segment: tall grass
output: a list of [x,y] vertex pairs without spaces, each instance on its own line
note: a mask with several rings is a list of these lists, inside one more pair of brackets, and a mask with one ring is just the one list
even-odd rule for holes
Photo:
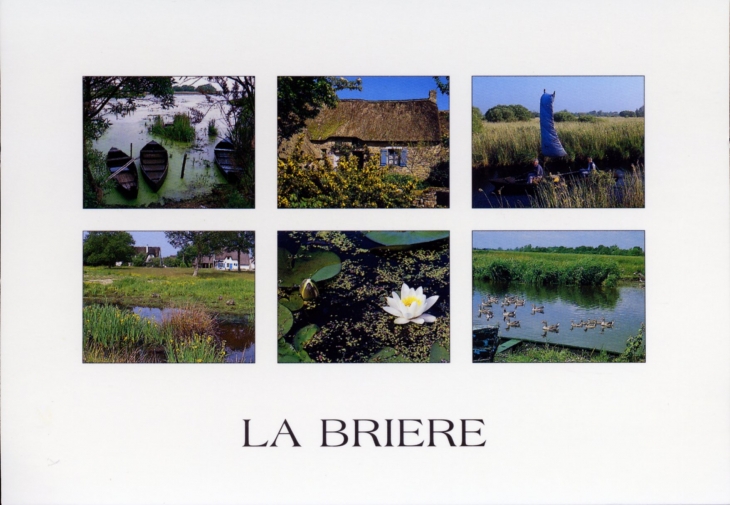
[[165,126],[163,119],[159,116],[155,117],[152,124],[148,129],[149,133],[160,136],[169,140],[185,142],[192,142],[195,138],[195,129],[192,125],[191,120],[189,115],[184,113],[177,113],[174,117],[171,125]]
[[630,279],[636,271],[644,272],[644,257],[628,257],[570,254],[531,253],[504,251],[483,251],[475,250],[473,254],[473,279],[497,282],[519,282],[537,286],[544,285],[566,285],[613,286],[621,279]]
[[587,177],[577,177],[567,183],[563,180],[559,183],[554,183],[546,179],[540,182],[535,189],[534,196],[529,197],[531,206],[537,208],[641,208],[645,207],[644,196],[644,175],[642,169],[632,165],[632,170],[624,173],[622,185],[617,185],[612,174],[608,172],[596,171]]
[[[563,146],[568,154],[567,160],[571,162],[591,156],[597,164],[608,162],[634,162],[644,156],[644,118],[606,118],[605,120],[593,123],[589,122],[565,122],[556,124],[556,130]],[[484,122],[482,131],[473,133],[472,163],[475,167],[498,166],[513,166],[527,163],[540,153],[540,134],[539,119],[528,122],[512,123],[492,123]]]
[[160,361],[158,354],[163,352],[168,362],[184,363],[217,362],[225,362],[225,344],[216,336],[217,326],[214,318],[201,308],[193,306],[186,306],[159,323],[111,305],[95,305],[86,306],[83,310],[83,362],[151,362]]

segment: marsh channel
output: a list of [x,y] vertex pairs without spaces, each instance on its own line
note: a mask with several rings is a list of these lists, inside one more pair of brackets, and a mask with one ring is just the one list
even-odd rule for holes
[[[584,349],[604,350],[611,353],[622,353],[629,337],[637,334],[645,320],[645,289],[635,284],[619,286],[615,288],[580,286],[548,286],[536,287],[523,284],[501,284],[476,280],[473,287],[472,306],[472,325],[474,329],[496,324],[500,325],[499,336],[503,339],[517,339]],[[491,309],[495,316],[490,320],[479,312],[480,303],[490,294],[504,300],[507,295],[516,296],[527,301],[523,307],[493,305]],[[571,328],[571,320],[576,323],[593,319],[600,321],[603,317],[607,321],[614,321],[613,327],[601,329],[600,324],[591,330],[581,327]],[[507,328],[502,315],[506,311],[517,311],[512,320],[519,320],[520,327]],[[559,332],[543,332],[543,320],[550,325],[559,324]],[[533,303],[537,307],[544,306],[544,312],[532,312]]]
[[[228,129],[220,108],[209,105],[204,95],[196,93],[175,93],[175,107],[164,110],[151,100],[143,100],[139,102],[136,111],[124,117],[111,117],[111,126],[92,146],[106,155],[111,147],[115,147],[134,157],[139,157],[140,149],[153,140],[159,143],[169,152],[169,166],[166,178],[159,190],[155,193],[141,176],[139,159],[134,162],[138,171],[138,196],[134,199],[125,198],[116,187],[104,195],[103,203],[108,206],[133,206],[164,205],[166,201],[182,201],[209,194],[215,185],[228,183],[214,161],[214,148]],[[203,120],[195,126],[196,136],[194,142],[181,142],[168,140],[148,133],[148,127],[154,120],[155,116],[161,116],[165,123],[171,123],[176,113],[189,113],[193,108],[206,114]],[[213,119],[219,132],[218,136],[208,136],[208,123]],[[181,178],[183,160],[185,153],[187,156],[183,178]],[[130,143],[133,149],[130,154]]]

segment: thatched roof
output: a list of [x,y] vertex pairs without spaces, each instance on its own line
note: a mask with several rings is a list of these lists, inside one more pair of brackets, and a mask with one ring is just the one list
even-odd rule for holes
[[339,101],[336,107],[323,109],[316,117],[306,123],[311,141],[323,141],[333,137],[358,139],[364,142],[371,141],[400,142],[439,142],[441,138],[440,133],[438,108],[435,99],[393,100],[373,101],[354,99],[344,99]]

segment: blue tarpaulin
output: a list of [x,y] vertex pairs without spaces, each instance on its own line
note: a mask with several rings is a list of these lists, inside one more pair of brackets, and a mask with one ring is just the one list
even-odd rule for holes
[[557,135],[554,124],[553,113],[553,103],[555,96],[554,94],[544,93],[541,98],[540,103],[541,150],[543,156],[554,157],[562,157],[567,155]]

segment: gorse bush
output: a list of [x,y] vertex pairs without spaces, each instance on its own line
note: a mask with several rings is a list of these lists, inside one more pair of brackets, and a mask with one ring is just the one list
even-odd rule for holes
[[328,159],[317,160],[311,156],[304,154],[298,144],[289,158],[278,161],[278,207],[285,208],[365,208],[410,207],[416,196],[417,184],[415,179],[393,179],[387,167],[381,167],[377,158],[372,156],[360,169],[358,158],[354,156],[340,158],[336,169]]
[[528,121],[532,119],[532,113],[525,107],[521,105],[498,105],[491,108],[486,112],[484,117],[486,121],[493,122],[505,122]]

